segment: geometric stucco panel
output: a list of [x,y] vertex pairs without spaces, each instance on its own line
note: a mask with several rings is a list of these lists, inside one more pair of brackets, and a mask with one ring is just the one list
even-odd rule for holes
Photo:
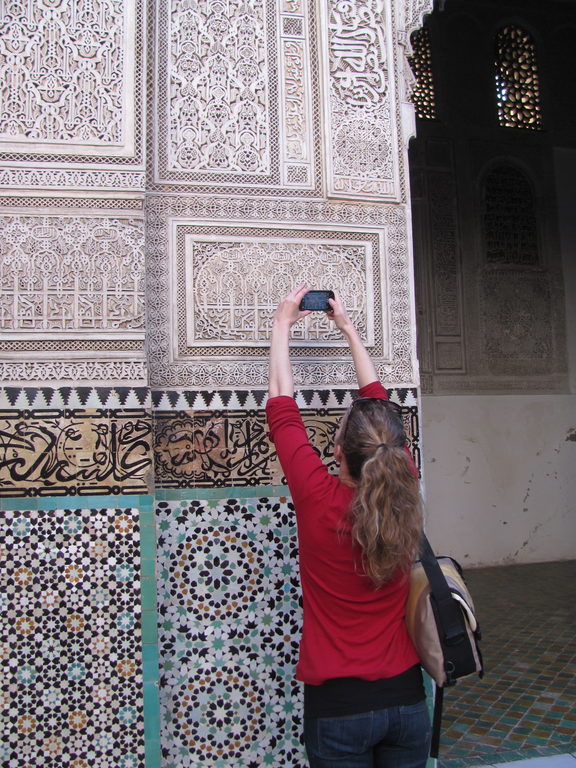
[[[148,358],[152,387],[264,387],[267,382],[267,360],[271,321],[277,303],[293,286],[303,282],[310,287],[335,289],[343,296],[384,380],[391,385],[415,385],[414,340],[407,224],[403,208],[396,206],[372,206],[316,202],[229,198],[156,197],[147,202],[149,242],[147,253]],[[296,384],[312,386],[352,385],[356,381],[351,359],[342,338],[322,315],[314,313],[294,327],[292,351]]]
[[536,373],[548,373],[554,362],[555,347],[554,343],[555,331],[553,320],[551,278],[541,270],[528,270],[520,268],[505,269],[495,268],[485,268],[480,278],[480,312],[482,335],[482,353],[487,365],[492,373],[507,374],[522,370],[528,375]]
[[133,384],[145,384],[144,329],[144,235],[142,218],[132,214],[114,214],[35,212],[15,213],[7,210],[0,217],[0,369],[4,381],[73,382],[96,382],[120,381]]

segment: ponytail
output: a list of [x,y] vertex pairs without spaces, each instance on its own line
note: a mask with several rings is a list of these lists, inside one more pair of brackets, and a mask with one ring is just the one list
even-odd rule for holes
[[361,547],[365,573],[377,587],[392,577],[397,568],[408,570],[418,553],[422,530],[422,511],[418,479],[414,473],[412,462],[404,447],[405,437],[402,425],[398,418],[381,407],[357,409],[347,419],[342,447],[351,475],[357,482],[356,494],[350,510],[353,538]]

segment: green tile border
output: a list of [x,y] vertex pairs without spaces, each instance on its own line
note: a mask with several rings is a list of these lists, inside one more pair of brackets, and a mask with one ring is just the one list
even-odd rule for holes
[[155,498],[157,502],[162,501],[170,501],[204,499],[250,498],[285,496],[290,496],[287,486],[242,486],[238,487],[232,486],[231,487],[211,488],[164,489],[157,489],[155,493]]
[[160,768],[161,758],[160,735],[159,676],[156,583],[156,562],[155,497],[151,495],[121,495],[113,496],[96,495],[84,496],[0,497],[0,511],[6,511],[102,508],[128,509],[127,508],[139,509],[140,537],[141,586],[141,625],[143,693],[145,768]]
[[160,740],[159,668],[156,559],[155,498],[151,495],[134,497],[138,500],[135,505],[139,509],[140,515],[141,547],[141,590],[142,612],[142,658],[145,759],[145,768],[160,768],[161,757]]
[[133,495],[55,496],[29,497],[0,497],[0,510],[7,511],[13,511],[34,509],[43,510],[59,509],[102,508],[130,508],[146,509],[153,514],[153,502],[154,496],[134,494]]

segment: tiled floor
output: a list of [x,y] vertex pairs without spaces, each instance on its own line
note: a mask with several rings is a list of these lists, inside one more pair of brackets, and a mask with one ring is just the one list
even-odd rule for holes
[[[576,768],[576,754],[559,754],[546,757],[538,757],[527,760],[521,760],[502,764],[498,764],[498,768]],[[489,768],[493,768],[491,765]]]
[[476,678],[464,680],[445,692],[443,724],[439,768],[474,768],[536,758],[550,758],[546,760],[531,760],[531,768],[576,768],[576,677],[576,561],[523,565],[467,570],[465,576],[476,605],[483,636],[482,644],[486,673],[483,681]]

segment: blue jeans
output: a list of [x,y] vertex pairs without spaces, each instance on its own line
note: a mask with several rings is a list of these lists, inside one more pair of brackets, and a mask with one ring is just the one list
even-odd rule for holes
[[310,768],[424,768],[429,754],[431,731],[430,721],[426,700],[411,705],[399,706],[354,715],[322,718],[305,718],[304,731],[304,740]]

